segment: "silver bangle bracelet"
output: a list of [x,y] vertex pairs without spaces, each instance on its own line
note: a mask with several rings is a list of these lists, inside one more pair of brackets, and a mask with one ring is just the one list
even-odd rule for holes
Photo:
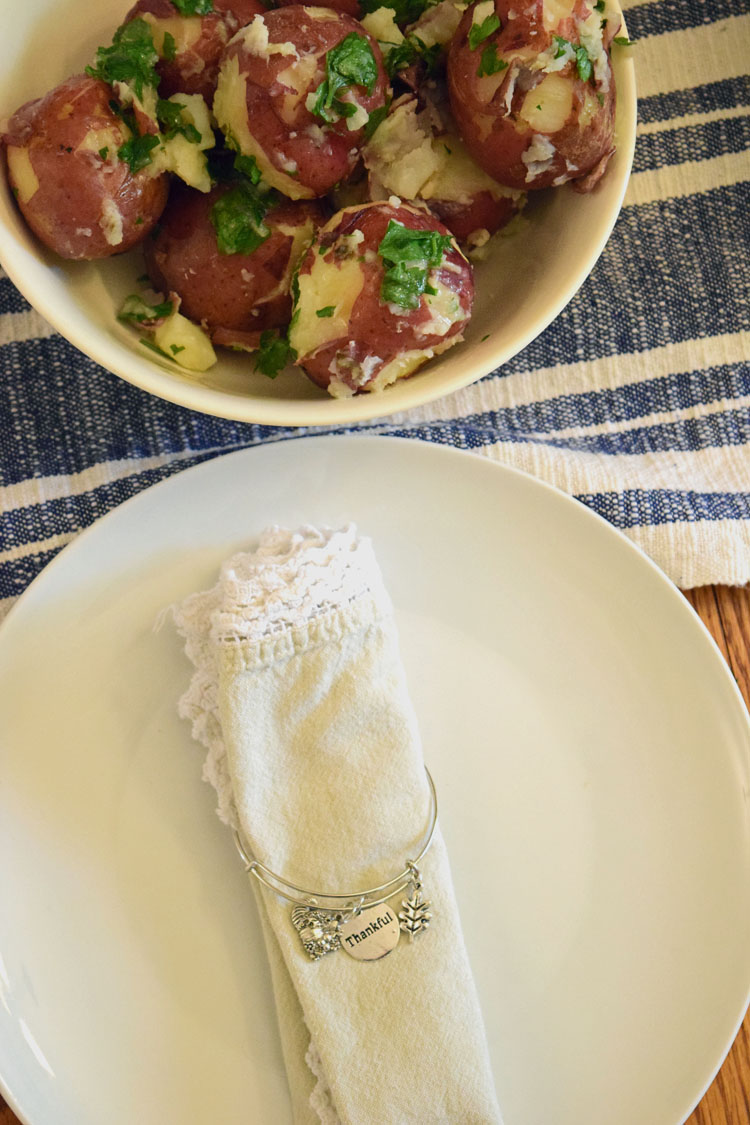
[[[356,891],[311,891],[287,880],[253,857],[238,831],[234,831],[235,844],[247,872],[266,888],[297,907],[292,913],[292,920],[309,955],[316,961],[322,954],[342,946],[358,960],[378,959],[396,945],[400,930],[408,932],[410,939],[427,928],[432,917],[428,910],[430,903],[424,901],[421,894],[422,885],[419,865],[432,843],[437,822],[438,810],[437,794],[432,776],[425,765],[430,794],[430,805],[428,825],[421,848],[414,859],[407,859],[404,868],[392,878],[376,886]],[[344,930],[366,914],[377,914],[377,908],[409,887],[413,889],[410,898],[402,904],[404,908],[396,920],[389,910],[367,924],[368,938],[387,928],[390,921],[395,927],[395,939],[389,948],[376,952],[387,938],[381,933],[379,943],[365,940],[364,933],[348,936]]]

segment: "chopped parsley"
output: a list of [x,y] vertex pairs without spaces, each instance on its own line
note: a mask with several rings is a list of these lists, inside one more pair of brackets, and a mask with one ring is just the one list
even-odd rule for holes
[[352,31],[335,47],[326,53],[326,76],[314,93],[315,102],[311,112],[329,124],[341,117],[350,117],[356,113],[358,108],[354,103],[342,101],[338,95],[354,86],[363,87],[368,95],[372,94],[377,80],[378,70],[374,54],[366,37]]
[[426,9],[436,4],[439,0],[384,0],[360,0],[360,6],[363,14],[370,13],[386,6],[394,12],[394,21],[399,25],[408,25],[416,22]]
[[497,14],[493,12],[480,23],[472,25],[469,30],[468,37],[469,48],[473,51],[493,33],[501,28],[501,22]]
[[177,53],[176,48],[176,42],[174,38],[169,32],[165,32],[163,39],[162,50],[163,58],[168,61],[174,61]]
[[398,72],[419,61],[424,64],[427,76],[434,74],[439,63],[442,53],[442,46],[438,42],[429,48],[417,35],[407,35],[403,42],[392,49],[388,54],[385,61],[386,69],[391,78]]
[[137,294],[132,294],[125,299],[117,315],[117,319],[124,323],[130,323],[145,324],[154,322],[168,317],[173,312],[173,301],[168,301],[155,305],[150,305]]
[[596,0],[596,2],[594,5],[594,10],[602,13],[605,9],[605,0]]
[[508,64],[505,60],[498,57],[496,43],[490,43],[483,49],[479,66],[477,70],[477,77],[489,76],[498,73],[507,68]]
[[232,188],[219,198],[212,209],[210,218],[216,232],[219,252],[223,254],[250,254],[270,237],[271,231],[263,220],[271,204],[270,199],[261,195],[251,184],[244,182]]
[[333,316],[335,312],[335,305],[330,305],[316,310],[316,316],[320,318],[329,318]]
[[414,309],[419,306],[421,295],[426,292],[436,292],[427,284],[428,272],[442,263],[445,252],[452,247],[452,238],[448,235],[444,236],[433,230],[413,230],[391,220],[378,248],[378,253],[382,258],[385,269],[380,295],[382,302],[398,305],[403,308]]
[[255,361],[255,369],[270,378],[275,378],[286,365],[297,358],[297,353],[291,346],[285,336],[281,336],[273,330],[267,330],[261,333],[259,349]]
[[142,19],[135,19],[118,28],[114,34],[111,46],[98,48],[94,67],[86,67],[86,74],[109,83],[122,82],[131,86],[138,98],[142,99],[144,86],[156,87],[159,81],[154,68],[158,60],[158,55],[154,47],[151,30],[148,23]]
[[186,16],[193,15],[205,15],[214,12],[213,0],[172,0],[174,5],[182,15]]
[[161,357],[166,359],[172,361],[172,357],[165,351],[148,338],[140,338],[139,343]]
[[170,140],[179,134],[185,137],[189,142],[197,144],[201,142],[201,134],[194,124],[183,120],[183,111],[185,107],[178,102],[159,98],[157,102],[157,116],[165,140]]
[[261,179],[261,171],[254,156],[238,153],[234,159],[234,169],[238,172],[247,177],[253,185],[258,185]]
[[586,48],[582,45],[574,45],[569,41],[559,36],[553,36],[557,44],[556,59],[561,58],[569,47],[573,52],[576,62],[577,72],[580,79],[585,82],[589,81],[593,74],[593,67],[591,59]]
[[182,351],[186,349],[184,345],[169,344],[170,350],[173,356],[178,354]]
[[614,43],[620,46],[632,46],[634,41],[624,36],[616,36],[613,40]]
[[158,135],[151,134],[139,135],[135,134],[117,150],[118,158],[129,165],[130,171],[134,174],[150,164],[152,159],[151,154],[152,150],[160,144],[160,139]]
[[108,155],[109,150],[107,146],[106,146],[98,150],[98,154],[102,160],[106,160]]
[[371,137],[378,127],[385,119],[388,112],[389,104],[388,103],[377,108],[370,113],[368,120],[365,126],[365,135],[368,140]]

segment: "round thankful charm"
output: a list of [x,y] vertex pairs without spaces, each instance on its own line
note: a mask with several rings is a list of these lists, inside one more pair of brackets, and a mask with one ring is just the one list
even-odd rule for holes
[[340,945],[353,959],[370,961],[382,958],[393,950],[399,941],[400,931],[399,920],[387,903],[366,908],[357,915],[341,925],[339,931]]

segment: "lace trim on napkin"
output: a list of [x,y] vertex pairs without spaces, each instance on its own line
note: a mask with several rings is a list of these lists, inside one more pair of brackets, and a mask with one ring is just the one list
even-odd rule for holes
[[354,526],[350,525],[341,531],[304,527],[296,531],[272,527],[263,532],[256,552],[235,555],[223,565],[221,574],[222,602],[213,619],[213,639],[224,642],[238,640],[257,642],[312,622],[369,595],[381,604],[387,597],[370,541],[359,537]]
[[187,691],[179,701],[178,714],[191,722],[193,737],[208,750],[203,769],[203,778],[213,786],[218,796],[217,812],[222,821],[234,827],[238,825],[226,755],[218,715],[218,646],[243,642],[261,642],[324,620],[337,610],[350,609],[369,598],[382,607],[389,602],[370,541],[359,536],[353,524],[341,530],[319,529],[307,526],[294,530],[273,526],[262,532],[256,551],[236,554],[223,565],[217,585],[210,590],[192,595],[172,610],[177,628],[184,638],[186,654],[196,668]]

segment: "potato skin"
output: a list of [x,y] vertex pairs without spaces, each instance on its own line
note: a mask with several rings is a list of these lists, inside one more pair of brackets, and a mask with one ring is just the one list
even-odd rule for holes
[[[385,266],[377,251],[391,220],[413,230],[433,230],[444,236],[450,233],[430,212],[394,199],[386,203],[377,202],[344,209],[325,225],[301,261],[297,277],[298,295],[295,305],[295,317],[306,299],[305,277],[325,269],[327,274],[326,291],[343,299],[346,293],[352,294],[352,274],[344,275],[341,267],[358,270],[359,291],[340,325],[332,318],[324,323],[336,324],[337,335],[311,351],[299,350],[297,361],[313,382],[337,394],[381,390],[385,368],[413,354],[414,358],[397,377],[410,374],[435,354],[460,341],[471,314],[474,291],[472,269],[454,242],[439,267],[429,272],[429,283],[454,299],[452,315],[441,324],[435,318],[430,295],[423,294],[417,309],[395,309],[380,299]],[[296,349],[300,340],[299,325],[293,317],[290,342]],[[311,285],[311,297],[320,292]]]
[[[328,9],[295,5],[264,13],[260,29],[255,21],[236,37],[225,53],[214,109],[221,127],[228,128],[244,153],[246,149],[241,133],[246,129],[259,152],[247,151],[258,158],[265,180],[292,198],[321,197],[350,175],[358,161],[366,128],[350,129],[346,118],[327,124],[306,107],[306,98],[325,80],[326,54],[353,32],[367,40],[377,64],[377,78],[371,95],[358,85],[341,98],[354,100],[369,114],[385,105],[389,86],[380,49],[375,39],[350,16]],[[239,80],[246,83],[242,129],[234,128],[222,118],[222,85],[232,83],[233,68],[238,68]],[[289,53],[263,51],[251,41],[259,30],[268,35],[269,46],[280,45]]]
[[[363,14],[358,0],[328,0],[325,6],[331,9],[348,15],[356,19],[360,19]],[[278,7],[284,7],[299,4],[303,4],[305,0],[278,0]]]
[[[597,17],[587,0],[577,0],[571,15],[552,28],[545,27],[543,0],[535,0],[518,15],[509,0],[494,0],[494,10],[502,26],[472,51],[468,38],[477,4],[465,11],[451,46],[448,61],[448,85],[451,107],[466,147],[480,166],[501,184],[522,190],[539,189],[573,180],[587,181],[591,187],[603,172],[614,149],[615,84],[604,40],[602,56],[590,81],[579,78],[574,58],[557,68],[555,35],[578,45],[581,20]],[[559,92],[566,84],[570,111],[552,128],[545,128],[543,117],[535,120],[534,101],[543,81],[551,77]],[[502,72],[490,77],[477,75],[484,49],[494,44],[498,57],[508,65]],[[539,69],[547,60],[555,70]]]
[[177,182],[171,188],[170,197],[157,231],[144,247],[147,269],[155,289],[164,293],[177,293],[181,299],[180,311],[189,318],[204,325],[215,343],[257,345],[257,337],[262,330],[287,324],[292,310],[289,288],[296,259],[293,229],[310,238],[323,217],[315,203],[283,201],[267,213],[265,221],[273,233],[251,254],[223,254],[218,251],[216,232],[211,221],[211,213],[215,204],[233,185],[218,185],[208,194],[199,193]]
[[467,241],[471,235],[480,230],[485,230],[491,235],[507,225],[519,211],[518,202],[511,197],[497,198],[486,190],[475,194],[469,203],[446,199],[429,199],[430,209],[462,244]]
[[[145,238],[160,216],[168,196],[168,183],[166,175],[151,176],[147,168],[133,174],[126,163],[115,156],[118,148],[130,137],[127,129],[109,107],[112,91],[106,83],[81,74],[65,81],[42,98],[26,103],[11,117],[3,138],[7,148],[9,180],[19,207],[28,224],[40,240],[64,259],[100,259],[128,250]],[[106,147],[106,158],[99,154]]]
[[[124,22],[146,18],[150,25],[160,60],[156,68],[160,77],[159,96],[166,98],[175,93],[201,94],[210,106],[215,90],[221,56],[232,36],[255,16],[266,10],[261,0],[213,0],[214,11],[206,15],[183,16],[170,0],[138,0],[126,16]],[[170,31],[176,42],[175,59],[165,59],[163,48],[164,31]],[[174,22],[185,31],[182,44],[174,34]]]

